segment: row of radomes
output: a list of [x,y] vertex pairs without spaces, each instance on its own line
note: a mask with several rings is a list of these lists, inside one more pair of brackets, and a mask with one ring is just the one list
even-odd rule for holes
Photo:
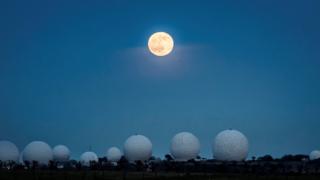
[[[247,159],[249,144],[247,138],[240,132],[236,130],[224,130],[216,136],[212,146],[213,154],[215,159],[225,161],[239,161]],[[52,149],[47,143],[40,141],[33,141],[26,146],[22,152],[20,162],[30,161],[28,162],[36,161],[40,164],[46,164],[51,160],[59,161],[61,162],[70,160],[70,151],[65,145],[57,145]],[[200,152],[200,143],[197,137],[188,132],[180,132],[171,139],[170,152],[176,161],[185,161],[196,158]],[[148,138],[142,135],[132,135],[125,141],[123,149],[125,157],[131,162],[138,160],[144,161],[149,159],[152,154],[152,143]],[[9,141],[0,141],[0,161],[12,161],[19,162],[19,152],[17,147]],[[122,154],[120,150],[116,147],[110,147],[107,152],[107,159],[112,162],[116,162],[121,158]],[[98,156],[93,152],[84,152],[80,158],[80,162],[84,165],[88,165],[92,161],[98,161]],[[310,153],[310,158],[311,160],[320,158],[320,151],[315,150]]]

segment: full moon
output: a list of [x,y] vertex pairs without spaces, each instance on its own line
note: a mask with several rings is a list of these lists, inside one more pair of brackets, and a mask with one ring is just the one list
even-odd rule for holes
[[148,47],[151,53],[157,56],[165,56],[169,54],[173,49],[174,45],[174,42],[172,38],[168,33],[164,32],[157,32],[153,34],[152,34],[149,39],[148,42]]

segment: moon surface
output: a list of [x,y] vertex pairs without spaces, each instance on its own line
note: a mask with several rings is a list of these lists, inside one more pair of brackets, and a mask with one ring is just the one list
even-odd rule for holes
[[174,42],[172,38],[168,33],[164,32],[157,32],[153,34],[152,34],[149,39],[148,42],[148,47],[151,53],[157,56],[165,56],[169,54],[173,49],[174,45]]

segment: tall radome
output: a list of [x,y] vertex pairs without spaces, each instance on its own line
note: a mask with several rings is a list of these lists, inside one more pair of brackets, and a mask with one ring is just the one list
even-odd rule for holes
[[200,143],[197,137],[191,133],[187,132],[180,132],[173,137],[171,141],[170,152],[176,161],[187,161],[193,159],[194,159],[199,155],[200,151]]
[[120,160],[122,155],[122,154],[119,148],[115,147],[112,147],[108,149],[107,153],[107,157],[108,161],[112,162],[116,162]]
[[239,131],[230,129],[229,130],[225,130],[221,132],[216,136],[214,141],[213,144],[213,155],[217,160],[226,161],[241,161],[246,159],[248,154],[249,144],[247,139],[246,136]]
[[53,160],[53,153],[51,148],[47,143],[40,141],[33,141],[27,145],[23,151],[23,160],[24,162],[27,161],[31,163],[34,161],[38,162],[40,166],[41,165],[48,165],[49,161]]
[[19,151],[17,147],[14,143],[11,142],[6,140],[2,140],[1,142],[0,140],[0,161],[3,162],[10,162],[10,161],[14,162],[18,162],[19,160]]

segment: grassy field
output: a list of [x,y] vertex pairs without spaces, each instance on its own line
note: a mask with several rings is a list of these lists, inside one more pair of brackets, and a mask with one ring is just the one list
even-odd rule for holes
[[320,175],[261,175],[239,174],[214,174],[194,173],[190,174],[174,173],[160,173],[134,172],[130,172],[125,174],[122,172],[98,171],[38,171],[40,170],[32,171],[0,171],[0,179],[3,180],[124,180],[163,180],[161,179],[170,180],[260,180],[269,180],[273,179],[278,180],[320,180]]

